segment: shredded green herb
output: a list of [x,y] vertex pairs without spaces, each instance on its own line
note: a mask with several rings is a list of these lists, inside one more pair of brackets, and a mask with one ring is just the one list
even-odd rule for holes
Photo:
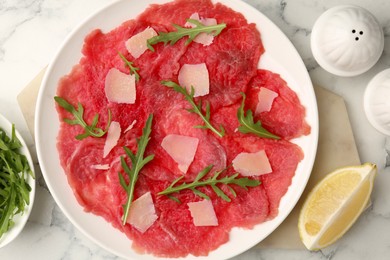
[[165,44],[169,43],[173,45],[182,38],[188,36],[188,38],[185,44],[191,43],[195,38],[197,36],[201,33],[213,34],[215,36],[219,35],[224,28],[227,27],[225,23],[214,25],[207,26],[203,24],[197,20],[191,19],[187,19],[187,22],[194,24],[196,26],[193,28],[189,28],[178,26],[180,25],[172,24],[176,31],[169,32],[159,32],[159,35],[153,37],[147,40],[147,45],[150,50],[154,51],[153,45],[161,42]]
[[83,118],[84,114],[84,109],[81,103],[79,101],[77,109],[74,107],[64,99],[60,97],[56,96],[54,98],[58,105],[65,109],[67,111],[71,113],[74,117],[74,119],[65,118],[63,121],[71,125],[79,125],[83,127],[85,132],[74,137],[78,140],[81,140],[89,136],[100,138],[106,134],[111,123],[111,112],[112,111],[108,110],[108,120],[107,125],[105,131],[97,126],[99,118],[98,114],[95,115],[92,121],[91,125],[89,125],[85,122]]
[[158,195],[168,195],[169,197],[177,202],[181,201],[175,197],[171,196],[170,194],[179,192],[183,190],[190,190],[196,195],[208,200],[210,199],[210,197],[196,188],[204,186],[210,186],[217,195],[219,197],[228,202],[231,201],[230,197],[221,189],[216,184],[222,184],[227,186],[234,197],[236,197],[236,193],[233,188],[228,185],[234,184],[239,186],[247,190],[248,187],[253,187],[257,186],[261,184],[261,182],[257,180],[246,178],[248,177],[239,178],[239,173],[236,173],[230,176],[226,176],[222,178],[218,179],[221,173],[225,171],[227,168],[215,172],[213,176],[207,179],[203,180],[204,177],[210,172],[214,165],[209,165],[203,169],[191,183],[184,182],[180,184],[177,183],[185,177],[182,176],[173,181],[166,189],[158,193]]
[[35,178],[33,171],[31,169],[26,156],[20,153],[20,149],[22,145],[15,132],[15,126],[12,124],[12,130],[11,137],[7,136],[6,132],[0,128],[0,239],[14,224],[13,219],[15,215],[24,213],[25,208],[30,202],[29,196],[31,189],[27,181],[28,174],[33,178]]

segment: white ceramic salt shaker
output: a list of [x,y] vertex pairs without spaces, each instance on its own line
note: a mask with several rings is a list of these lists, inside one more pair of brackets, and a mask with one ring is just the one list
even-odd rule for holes
[[313,27],[311,38],[311,46],[314,57],[321,67],[333,74],[340,76],[355,76],[365,72],[375,65],[382,53],[384,48],[384,37],[382,28],[376,18],[368,11],[362,7],[351,5],[340,5],[327,10],[318,18]]
[[375,76],[369,83],[365,91],[364,96],[364,109],[367,117],[369,121],[377,130],[386,135],[390,137],[390,69],[386,69]]

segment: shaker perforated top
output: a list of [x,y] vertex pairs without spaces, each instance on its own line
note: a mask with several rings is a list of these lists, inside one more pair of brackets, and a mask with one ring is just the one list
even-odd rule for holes
[[355,76],[363,73],[370,69],[379,59],[383,51],[384,45],[384,37],[382,28],[376,18],[368,11],[362,7],[351,5],[340,5],[327,10],[318,18],[313,27],[311,39],[311,46],[314,57],[321,67],[333,74],[340,76]]

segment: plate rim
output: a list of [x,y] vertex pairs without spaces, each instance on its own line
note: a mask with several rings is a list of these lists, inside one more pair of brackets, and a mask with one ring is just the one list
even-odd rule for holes
[[[280,35],[293,53],[294,55],[298,57],[297,62],[306,70],[305,79],[306,83],[309,83],[310,88],[306,90],[312,104],[311,109],[315,109],[312,116],[312,121],[310,124],[312,133],[310,133],[312,145],[311,146],[314,154],[308,155],[306,154],[304,159],[309,166],[308,170],[310,173],[313,167],[318,144],[319,127],[318,118],[318,109],[313,86],[309,74],[306,69],[305,65],[297,50],[285,34],[266,16],[261,12],[252,6],[244,2],[237,0],[212,0],[212,2],[220,2],[236,10],[233,6],[239,6],[243,8],[251,10],[261,16],[261,19],[266,20]],[[102,14],[106,11],[118,5],[124,4],[125,0],[120,0],[109,4],[97,11],[93,13],[72,30],[60,47],[49,65],[42,82],[37,101],[36,112],[36,121],[35,128],[37,144],[37,155],[40,163],[43,176],[46,180],[50,179],[46,171],[46,167],[42,160],[41,138],[40,133],[40,123],[41,119],[40,114],[42,107],[45,92],[49,78],[58,59],[62,51],[78,32],[89,22],[97,16]],[[53,191],[50,181],[46,181],[48,186],[54,199],[61,210],[74,226],[90,239],[97,244],[106,250],[114,254],[122,257],[129,258],[129,256],[121,253],[104,244],[87,232],[69,212],[63,204],[57,193]],[[250,244],[246,243],[248,246],[244,249],[229,255],[228,258],[233,257],[247,250],[255,245],[265,238],[280,225],[293,209],[300,198],[307,184],[310,174],[309,172],[302,181],[303,187],[299,190],[299,194],[293,197],[291,204],[287,206],[286,214],[282,217],[279,215],[271,221],[275,223],[275,227],[267,231],[266,235],[261,239]],[[192,255],[181,259],[209,259],[216,250],[211,251],[209,257],[192,257]],[[169,0],[149,0],[145,2],[162,3],[171,2]],[[231,234],[236,232],[237,228],[233,228]],[[134,250],[129,245],[129,252]],[[147,256],[154,257],[152,254]],[[286,197],[287,192],[282,199]],[[116,26],[120,26],[119,22]],[[299,168],[302,163],[300,161]],[[221,246],[229,244],[229,242]],[[63,173],[62,167],[60,170]],[[91,215],[91,213],[84,213]],[[292,185],[291,183],[289,190]],[[136,252],[137,257],[139,256]]]

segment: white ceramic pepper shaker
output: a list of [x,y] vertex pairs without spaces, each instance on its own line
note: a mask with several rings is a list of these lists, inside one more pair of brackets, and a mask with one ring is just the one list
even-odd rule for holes
[[311,46],[314,57],[321,67],[333,74],[340,76],[355,76],[364,73],[377,63],[382,53],[384,46],[384,37],[382,28],[376,18],[368,11],[362,7],[351,5],[340,5],[327,10],[318,18],[313,27],[311,38]]
[[386,69],[375,76],[369,83],[365,91],[364,98],[364,109],[367,117],[369,121],[377,130],[386,135],[390,137],[390,69]]

